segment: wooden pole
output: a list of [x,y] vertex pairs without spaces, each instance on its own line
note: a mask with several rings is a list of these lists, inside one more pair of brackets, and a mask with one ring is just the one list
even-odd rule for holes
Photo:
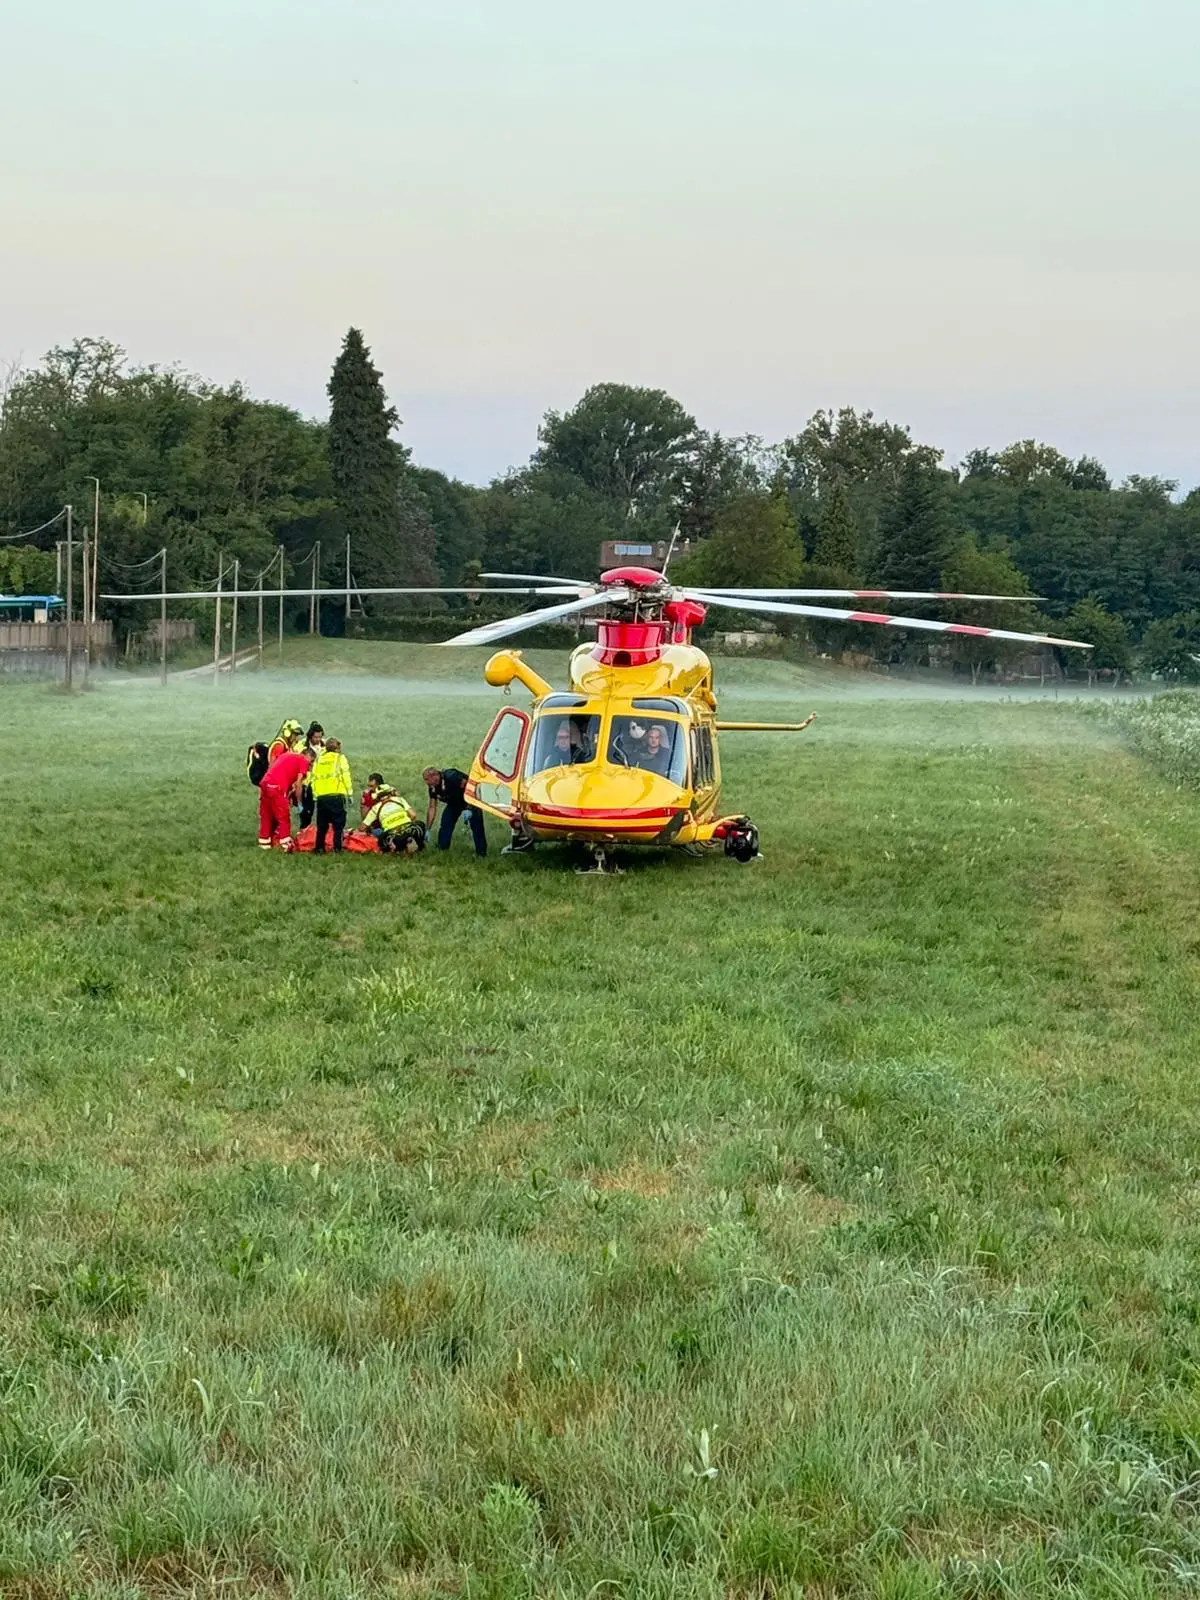
[[310,635],[319,635],[319,613],[316,593],[320,555],[320,541],[316,541],[312,554],[312,567],[310,603]]
[[258,666],[261,672],[264,665],[264,610],[263,589],[266,569],[262,569],[258,576],[257,631]]
[[351,612],[351,544],[349,532],[346,536],[346,551],[345,574],[346,591],[345,606],[345,632],[349,635]]
[[85,523],[85,529],[82,545],[82,604],[81,608],[83,625],[83,684],[86,689],[89,682],[91,643],[89,588],[90,556],[89,541]]
[[167,664],[167,549],[164,545],[161,553],[162,559],[160,615],[160,661],[161,683],[165,687],[168,681]]
[[219,660],[221,625],[221,607],[222,583],[224,570],[223,553],[219,553],[219,569],[217,582],[215,614],[213,667],[213,678],[214,686],[219,683]]
[[67,616],[66,645],[65,684],[69,692],[73,685],[73,506],[67,505],[66,510],[66,609]]
[[280,663],[282,662],[284,625],[284,600],[282,591],[285,586],[284,581],[285,551],[283,546],[279,546],[278,551],[279,566],[280,572],[279,588],[281,592],[278,601],[278,654]]

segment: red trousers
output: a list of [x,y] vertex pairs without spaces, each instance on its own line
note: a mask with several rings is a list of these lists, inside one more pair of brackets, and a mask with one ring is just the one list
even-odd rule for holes
[[279,789],[268,788],[264,783],[260,788],[260,806],[259,839],[260,845],[270,846],[276,833],[283,839],[291,836],[291,818],[288,792]]

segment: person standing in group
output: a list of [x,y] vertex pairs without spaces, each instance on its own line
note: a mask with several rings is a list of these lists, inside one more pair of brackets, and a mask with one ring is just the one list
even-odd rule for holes
[[267,758],[268,767],[281,755],[291,750],[295,741],[303,732],[301,724],[297,721],[289,719],[283,722],[279,731],[268,747]]
[[[309,726],[304,743],[305,752],[314,767],[325,747],[325,736],[322,726],[314,721]],[[300,797],[300,826],[302,830],[312,823],[315,809],[315,800],[311,786],[305,785]]]
[[436,847],[442,851],[448,850],[452,842],[454,829],[460,817],[466,812],[477,856],[484,857],[488,853],[483,813],[476,807],[467,802],[465,792],[468,776],[459,769],[427,767],[422,776],[428,790],[429,799],[426,822],[426,830],[431,830],[435,821],[439,802],[444,806]]
[[291,803],[297,798],[310,768],[310,759],[303,749],[298,748],[279,755],[268,768],[259,787],[260,804],[259,847],[270,851],[277,834],[281,847],[291,849]]
[[348,802],[353,794],[351,771],[346,757],[341,752],[341,741],[331,736],[325,743],[312,768],[309,786],[314,799],[316,828],[315,853],[325,853],[326,836],[332,831],[332,848],[335,853],[342,853]]

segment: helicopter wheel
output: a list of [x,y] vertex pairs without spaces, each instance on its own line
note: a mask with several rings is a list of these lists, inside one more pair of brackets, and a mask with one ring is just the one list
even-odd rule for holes
[[611,876],[622,875],[623,870],[620,866],[609,865],[606,852],[601,846],[592,846],[593,856],[593,866],[586,868],[576,868],[577,875],[588,875]]

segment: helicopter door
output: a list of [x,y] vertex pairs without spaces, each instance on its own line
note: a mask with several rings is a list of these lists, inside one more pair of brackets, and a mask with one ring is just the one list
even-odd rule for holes
[[472,764],[467,789],[468,801],[508,821],[514,815],[513,790],[524,760],[531,724],[530,714],[518,708],[506,707],[498,713]]

